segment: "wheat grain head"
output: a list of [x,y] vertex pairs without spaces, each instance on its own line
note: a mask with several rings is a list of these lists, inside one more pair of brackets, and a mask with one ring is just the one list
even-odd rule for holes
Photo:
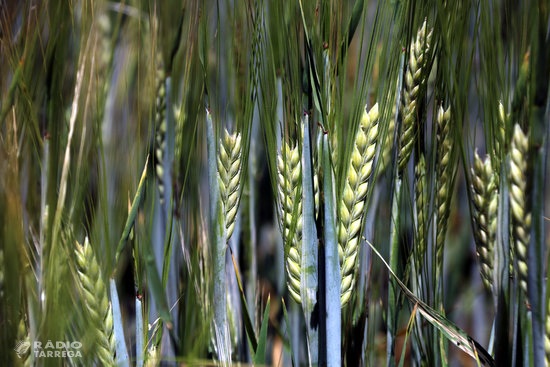
[[339,209],[338,241],[341,273],[341,304],[344,305],[349,301],[354,284],[358,257],[360,232],[365,212],[366,196],[368,190],[369,180],[373,170],[374,158],[377,146],[379,112],[377,103],[367,112],[366,107],[361,118],[359,129],[357,133],[345,182]]
[[101,270],[89,242],[87,237],[83,246],[77,242],[75,252],[76,258],[78,282],[80,294],[88,312],[92,325],[97,325],[95,334],[97,342],[96,348],[98,361],[103,365],[108,366],[115,366],[115,342],[113,330],[113,317],[107,289],[102,276]]
[[238,132],[231,134],[225,129],[224,135],[220,142],[220,148],[218,154],[218,177],[220,188],[220,194],[223,206],[224,220],[227,233],[226,239],[229,240],[234,230],[236,214],[237,213],[240,191],[241,166],[242,161],[241,156],[241,136]]

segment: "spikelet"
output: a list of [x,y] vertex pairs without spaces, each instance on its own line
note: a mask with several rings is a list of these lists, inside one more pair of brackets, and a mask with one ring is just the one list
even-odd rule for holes
[[226,239],[229,240],[234,230],[236,214],[237,213],[240,191],[241,155],[241,136],[238,132],[231,134],[225,129],[224,135],[220,142],[220,148],[218,154],[218,177],[220,188],[220,194],[223,206],[224,218],[227,236]]
[[427,78],[428,71],[424,70],[425,62],[425,56],[429,49],[432,34],[432,30],[426,35],[426,20],[419,30],[415,41],[410,48],[410,55],[404,81],[403,106],[403,127],[400,138],[398,164],[399,172],[403,172],[409,160],[416,137],[418,123],[417,118],[419,106],[419,95]]
[[510,188],[509,192],[512,221],[514,248],[515,255],[517,256],[517,261],[520,287],[527,298],[528,295],[527,280],[528,269],[527,260],[528,248],[530,240],[531,214],[528,210],[526,198],[526,180],[528,140],[518,124],[515,124],[511,145],[510,160]]
[[288,279],[287,284],[289,292],[293,299],[299,304],[301,303],[300,289],[301,267],[302,225],[302,201],[301,168],[301,157],[299,145],[292,148],[286,142],[282,142],[281,153],[277,158],[278,174],[278,189],[280,205],[280,216],[282,223],[281,228],[283,232],[283,240],[289,241],[288,246],[289,250],[285,263]]
[[359,129],[356,136],[341,201],[338,209],[339,213],[338,239],[341,275],[341,305],[345,305],[350,299],[355,280],[355,271],[357,266],[360,232],[365,211],[366,197],[369,181],[373,168],[374,158],[377,146],[379,110],[376,103],[369,112],[365,110],[361,118]]
[[480,272],[483,283],[488,291],[493,291],[493,262],[496,237],[498,198],[496,175],[491,165],[491,161],[488,155],[483,162],[476,150],[474,158],[474,165],[472,169],[472,182],[471,186],[474,211],[474,233],[476,245],[476,250],[480,265]]
[[501,101],[499,101],[498,118],[496,126],[495,143],[496,156],[500,159],[503,152],[502,145],[505,141],[505,130],[506,122],[509,117],[505,112],[504,106]]
[[447,229],[450,206],[450,195],[452,191],[452,181],[451,146],[452,144],[450,132],[450,117],[451,119],[450,107],[445,110],[441,106],[438,110],[436,118],[437,128],[437,156],[438,154],[436,169],[437,178],[436,183],[437,226],[436,235],[436,263],[439,270],[438,274],[442,273],[444,245]]
[[427,179],[427,173],[425,157],[423,153],[421,153],[415,166],[415,194],[416,216],[416,227],[417,233],[414,251],[416,263],[416,272],[420,274],[423,264],[422,260],[426,251],[426,247],[427,242],[426,238],[427,234],[428,207],[427,205],[429,201]]
[[157,73],[156,101],[155,110],[155,128],[156,126],[155,135],[155,173],[159,191],[160,203],[163,204],[165,199],[164,194],[165,190],[164,181],[164,160],[166,125],[166,83],[164,67],[162,66],[162,62],[159,62]]
[[114,358],[115,354],[115,342],[113,330],[113,317],[108,295],[107,289],[102,277],[101,270],[87,238],[86,238],[83,247],[77,242],[75,252],[76,258],[79,289],[83,302],[90,317],[90,324],[97,326],[95,331],[97,358],[101,365],[108,366],[114,366],[115,362]]

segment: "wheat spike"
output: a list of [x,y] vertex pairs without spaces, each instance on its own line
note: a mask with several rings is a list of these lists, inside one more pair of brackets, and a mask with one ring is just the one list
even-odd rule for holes
[[369,181],[373,168],[374,158],[377,146],[379,113],[377,103],[369,111],[365,110],[361,118],[359,129],[356,136],[341,201],[339,207],[339,215],[338,238],[341,273],[341,304],[345,305],[350,299],[355,280],[355,271],[357,266],[360,232],[365,211],[366,197]]
[[238,133],[231,134],[225,129],[223,139],[221,139],[220,148],[218,154],[218,177],[220,188],[220,194],[223,205],[224,219],[227,232],[227,241],[231,237],[235,224],[235,220],[237,211],[240,192],[241,154],[241,135]]
[[439,269],[438,274],[441,274],[443,263],[444,244],[447,230],[448,221],[452,188],[452,181],[451,146],[452,144],[450,132],[450,120],[451,116],[450,107],[445,110],[440,106],[438,110],[436,118],[437,128],[437,153],[438,157],[436,169],[437,178],[436,183],[437,219],[436,242],[436,263]]
[[426,20],[417,33],[416,39],[410,48],[410,54],[404,81],[403,106],[403,128],[399,146],[400,148],[398,160],[399,171],[403,173],[409,160],[416,137],[418,123],[417,118],[419,106],[419,94],[425,84],[427,73],[424,69],[425,63],[425,56],[429,49],[432,34],[432,30],[426,35]]
[[415,272],[420,273],[423,265],[422,260],[426,251],[426,243],[428,212],[427,202],[429,202],[427,182],[427,177],[425,155],[421,153],[415,166],[415,194],[416,216],[416,227],[417,233],[414,251],[417,267]]
[[526,297],[528,296],[527,279],[528,269],[527,260],[528,248],[530,240],[531,213],[527,210],[526,191],[527,151],[528,147],[528,140],[518,124],[515,124],[511,145],[510,160],[510,188],[509,192],[512,221],[514,246],[514,250],[517,260],[520,286]]
[[472,182],[471,186],[474,211],[474,224],[475,228],[474,233],[476,245],[476,250],[480,265],[480,272],[482,280],[487,290],[493,291],[493,260],[496,236],[498,198],[496,175],[492,168],[490,158],[488,155],[483,162],[476,151],[474,157],[474,164],[472,170]]
[[164,181],[164,154],[166,143],[165,144],[166,124],[166,83],[164,67],[162,66],[162,62],[159,62],[157,73],[156,102],[155,111],[155,124],[156,128],[155,133],[155,172],[159,191],[160,203],[164,204],[164,194],[165,190]]
[[113,329],[113,319],[111,305],[109,301],[107,289],[102,277],[101,270],[87,238],[86,238],[83,246],[77,242],[75,251],[76,257],[78,281],[80,293],[91,320],[91,325],[97,325],[96,334],[97,345],[96,346],[97,358],[102,365],[111,366],[115,366],[115,343]]
[[301,167],[301,157],[299,145],[292,148],[285,142],[282,142],[281,153],[278,157],[277,161],[278,169],[278,187],[280,206],[280,216],[282,223],[281,227],[283,232],[283,237],[285,241],[290,241],[288,246],[289,250],[285,262],[285,266],[288,277],[287,285],[291,296],[299,305],[301,302],[300,289],[301,267],[302,214],[302,206]]

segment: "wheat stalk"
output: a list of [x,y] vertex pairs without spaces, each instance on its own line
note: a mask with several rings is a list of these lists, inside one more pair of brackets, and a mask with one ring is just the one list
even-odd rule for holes
[[528,139],[517,123],[514,128],[511,145],[510,160],[510,188],[509,192],[512,220],[514,251],[517,256],[517,261],[520,287],[524,293],[526,297],[528,296],[527,277],[528,272],[527,257],[530,238],[531,214],[527,209],[526,192],[526,180]]
[[220,188],[220,194],[223,206],[223,210],[226,232],[227,233],[226,240],[230,239],[234,229],[240,191],[241,157],[241,135],[237,133],[230,134],[226,129],[223,137],[220,141],[220,148],[218,154],[218,177]]
[[101,270],[89,242],[87,237],[83,246],[77,242],[75,252],[76,257],[79,291],[91,320],[91,324],[96,326],[95,333],[97,344],[97,358],[102,365],[109,366],[115,366],[115,342],[113,330],[113,316],[106,286],[103,280]]
[[[286,142],[282,142],[281,153],[277,158],[278,172],[278,187],[283,236],[284,240],[287,241],[289,250],[285,260],[285,267],[287,272],[288,278],[287,284],[289,292],[293,299],[299,304],[301,303],[300,288],[301,266],[302,217],[301,155],[299,145],[292,148]],[[294,206],[298,208],[294,212]]]
[[355,272],[357,265],[360,232],[365,212],[366,196],[371,175],[377,146],[379,112],[377,103],[367,112],[366,107],[361,118],[359,129],[356,136],[341,201],[339,207],[338,239],[341,274],[341,301],[342,307],[349,301],[355,280]]
[[426,20],[417,33],[416,39],[410,48],[410,56],[404,81],[403,106],[403,128],[399,146],[400,146],[398,161],[399,172],[403,172],[409,160],[416,138],[418,123],[417,119],[419,106],[420,91],[422,90],[426,80],[425,57],[430,47],[432,31],[426,34]]
[[471,186],[474,211],[474,233],[476,244],[476,250],[480,265],[480,272],[482,280],[487,290],[493,291],[493,260],[496,236],[498,200],[497,180],[497,176],[492,167],[490,157],[487,155],[484,161],[480,158],[476,151],[474,157],[474,164],[472,168],[472,182]]

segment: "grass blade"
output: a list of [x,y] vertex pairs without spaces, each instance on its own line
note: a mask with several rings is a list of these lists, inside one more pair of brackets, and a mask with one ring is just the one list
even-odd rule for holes
[[255,351],[254,361],[256,365],[263,365],[265,364],[267,333],[269,321],[270,301],[270,297],[269,297],[265,308],[264,315],[260,331],[260,335],[259,335],[257,347]]
[[146,179],[148,171],[148,165],[149,157],[147,157],[146,161],[138,187],[132,203],[130,211],[122,234],[121,238],[117,247],[115,258],[115,264],[118,264],[118,259],[126,244],[138,212],[139,207],[145,196]]
[[391,275],[410,302],[415,304],[422,316],[440,331],[443,335],[460,349],[469,355],[484,366],[496,366],[495,362],[490,354],[477,342],[452,322],[441,315],[414,295],[397,276],[375,247],[369,241],[365,239],[366,242],[381,260],[388,269]]

